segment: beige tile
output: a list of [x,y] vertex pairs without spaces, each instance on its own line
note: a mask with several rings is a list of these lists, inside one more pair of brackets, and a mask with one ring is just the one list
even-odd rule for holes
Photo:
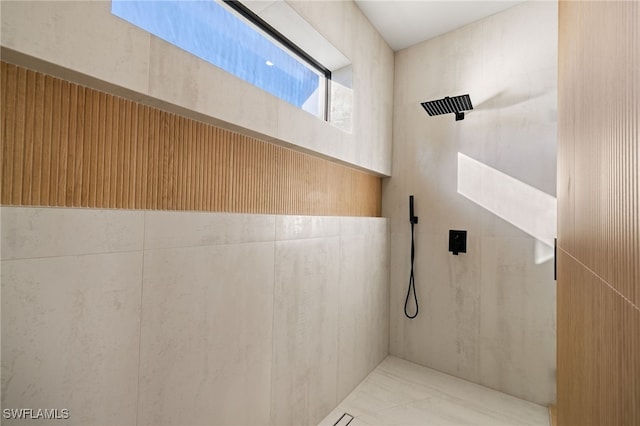
[[[318,423],[318,426],[334,426],[336,423],[346,411],[345,410],[344,405],[340,404],[330,412],[322,421]],[[352,413],[347,413],[350,414]]]
[[342,133],[342,140],[335,155],[344,160],[383,174],[390,174],[391,154],[393,79],[393,53],[357,6],[350,2],[302,2],[297,1],[289,3],[301,16],[307,20],[330,42],[350,59],[353,65],[354,78],[353,97],[353,133]]
[[339,239],[335,237],[276,242],[276,248],[273,361],[272,382],[271,425],[316,425],[336,404],[336,388],[338,352],[337,344],[338,324],[338,273]]
[[[116,253],[111,254],[74,256],[23,260],[2,261],[2,407],[7,408],[69,408],[70,420],[64,424],[89,425],[135,424],[138,376],[142,257],[142,253]],[[19,425],[25,422],[16,420],[6,423]]]
[[174,424],[193,425],[205,424],[238,425],[263,425],[269,423],[271,368],[274,260],[274,243],[245,244],[146,251],[144,263],[144,286],[142,312],[140,399],[138,409],[139,424],[150,425]]
[[365,422],[363,419],[359,418],[354,418],[349,424],[349,426],[363,426],[370,425],[370,423]]
[[480,383],[540,404],[549,405],[555,401],[555,361],[556,351],[555,284],[553,280],[553,261],[536,265],[535,242],[530,238],[509,239],[503,238],[484,238],[482,242],[483,262],[481,285],[482,286],[479,352]]
[[149,95],[156,98],[248,130],[263,135],[268,139],[277,137],[278,131],[278,106],[282,101],[263,90],[203,60],[160,39],[151,38],[150,56]]
[[472,408],[464,404],[444,398],[434,397],[427,399],[413,402],[381,411],[373,415],[365,415],[361,417],[362,420],[371,424],[384,425],[409,425],[422,426],[426,424],[431,424],[457,426],[457,425],[480,426],[488,425],[503,426],[526,425],[547,425],[541,421],[537,421],[523,417],[514,419],[480,408]]
[[[405,322],[411,320],[405,317],[404,308],[409,282],[410,270],[410,238],[405,235],[397,234],[390,234],[390,287],[389,291],[390,339],[389,351],[392,356],[404,357],[404,332]],[[411,294],[408,306],[408,310],[411,315],[415,312],[413,296]]]
[[[478,237],[468,237],[466,254],[455,256],[448,252],[448,231],[437,234],[417,233],[416,238],[415,286],[419,305],[419,315],[413,320],[402,318],[403,328],[404,356],[411,361],[471,380],[477,380],[479,303],[480,299],[480,270],[481,256]],[[405,295],[409,280],[406,275],[402,282],[392,281],[394,285],[402,287],[401,294]]]
[[405,381],[415,386],[421,385],[428,388],[429,397],[435,397],[442,398],[467,407],[472,410],[487,412],[505,419],[509,419],[516,424],[524,419],[531,419],[534,424],[543,424],[543,418],[546,411],[544,407],[468,381],[431,369],[393,357],[388,357],[376,371],[384,372],[399,381]]
[[[341,417],[345,412],[341,404],[324,419],[317,426],[334,426]],[[348,426],[359,426],[368,425],[370,424],[365,422],[360,418],[352,417],[350,423],[349,421]],[[341,422],[337,425],[345,425],[349,418],[345,416]],[[351,413],[346,412],[350,415]]]
[[[397,178],[382,180],[382,208],[381,213],[383,217],[388,219],[390,232],[394,234],[406,233],[409,228],[409,223],[408,218],[409,214],[408,205],[408,197],[413,194],[406,189],[405,176],[398,174]],[[401,168],[401,160],[394,160],[394,170]]]
[[354,236],[358,236],[376,234],[388,234],[389,230],[389,219],[382,217],[340,217],[340,235],[345,237]]
[[371,234],[356,236],[341,236],[340,249],[339,328],[338,343],[339,354],[338,364],[338,401],[342,399],[358,385],[388,354],[389,332],[389,289],[388,238],[387,234]]
[[313,25],[315,29],[335,47],[350,59],[352,56],[351,46],[353,38],[353,33],[358,26],[354,24],[354,16],[363,14],[356,5],[349,2],[333,2],[324,4],[316,2],[296,1],[289,2],[289,4],[299,15]]
[[2,207],[1,220],[2,259],[15,259],[131,251],[142,250],[144,212],[138,211],[85,209],[57,208]]
[[[283,101],[278,104],[277,131],[277,138],[282,141],[296,145],[335,158],[340,158],[341,151],[340,146],[342,131],[328,123],[321,118],[315,116],[300,109],[295,106]],[[351,158],[341,158],[347,161],[360,165]]]
[[171,248],[216,245],[257,242],[273,241],[275,234],[275,216],[225,213],[176,212],[146,211],[145,216],[145,249]]
[[342,403],[341,405],[348,408],[348,412],[355,416],[360,416],[373,415],[380,411],[419,400],[431,397],[432,393],[431,389],[424,385],[415,381],[410,381],[401,376],[396,376],[383,371],[378,368],[371,373],[367,377]]
[[474,425],[530,425],[549,426],[547,407],[540,406],[419,365],[389,356],[333,411],[319,424],[331,426],[342,413],[347,412],[356,417],[355,420],[374,425],[416,425],[435,424],[445,426]]
[[342,218],[337,217],[317,216],[298,216],[278,215],[276,218],[276,233],[275,237],[277,241],[311,238],[315,238],[334,237],[340,234],[340,227]]
[[2,2],[2,14],[1,37],[3,46],[43,60],[140,93],[146,93],[148,84],[150,34],[111,14],[111,2],[101,1],[52,1],[42,2],[20,1]]
[[[519,244],[523,241],[533,244],[533,240],[515,226],[459,193],[457,155],[461,153],[553,196],[556,185],[555,171],[557,112],[556,92],[557,46],[552,42],[557,29],[557,7],[550,3],[526,2],[506,11],[396,53],[395,60],[393,151],[393,177],[383,184],[383,213],[390,218],[393,240],[391,282],[391,353],[401,354],[412,361],[510,392],[519,387],[518,395],[540,402],[543,388],[546,401],[554,398],[549,350],[555,343],[555,335],[544,322],[528,318],[533,310],[547,319],[548,308],[555,306],[555,295],[542,289],[549,283],[536,268],[521,268],[521,275],[511,273],[509,263],[516,267],[515,257],[506,264],[484,244],[485,238],[503,238],[505,249],[515,255],[530,256]],[[408,282],[408,253],[400,254],[397,244],[408,248],[407,197],[410,193],[416,195],[416,214],[421,218],[416,228],[416,281],[421,313],[415,320],[404,319],[400,310]],[[429,117],[419,105],[419,101],[470,93],[474,108],[462,122],[455,122],[452,115]],[[448,229],[466,229],[469,233],[468,254],[456,257],[447,252]],[[501,315],[501,319],[496,318],[498,287],[484,284],[486,280],[504,283],[501,288],[512,302],[505,304],[526,315],[526,319]],[[533,36],[538,30],[546,33],[540,37]],[[486,197],[495,203],[495,194]],[[535,361],[523,353],[531,353]]]
[[[364,166],[383,173],[389,173],[391,148],[390,144],[392,132],[390,121],[393,114],[392,102],[393,94],[392,84],[393,78],[393,53],[364,16],[358,16],[356,20],[358,28],[354,35],[353,71],[355,76],[353,85],[354,101],[353,121],[354,125],[354,134],[360,148],[355,155]],[[366,144],[366,149],[362,149],[362,143]]]

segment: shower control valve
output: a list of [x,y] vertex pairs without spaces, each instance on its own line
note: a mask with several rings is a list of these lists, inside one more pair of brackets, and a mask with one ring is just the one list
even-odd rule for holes
[[453,253],[453,255],[457,255],[460,253],[466,253],[466,248],[467,230],[449,230],[449,251]]

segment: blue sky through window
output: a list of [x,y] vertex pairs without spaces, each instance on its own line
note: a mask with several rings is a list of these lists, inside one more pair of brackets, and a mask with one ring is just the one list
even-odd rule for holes
[[320,75],[303,64],[257,30],[213,0],[112,0],[112,13],[168,42],[173,44],[278,97],[301,108],[320,86]]

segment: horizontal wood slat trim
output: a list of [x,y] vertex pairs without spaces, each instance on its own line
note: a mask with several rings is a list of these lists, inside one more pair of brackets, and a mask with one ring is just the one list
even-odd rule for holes
[[2,62],[0,72],[2,79],[1,133],[2,137],[2,176],[1,195],[2,205],[17,205],[230,212],[245,213],[356,216],[380,216],[381,179],[377,176],[340,164],[200,122],[10,64]]

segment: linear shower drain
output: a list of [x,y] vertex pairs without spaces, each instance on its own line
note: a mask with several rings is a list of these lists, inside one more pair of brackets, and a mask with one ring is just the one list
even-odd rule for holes
[[345,412],[342,415],[334,424],[333,426],[347,426],[354,418],[353,416]]

